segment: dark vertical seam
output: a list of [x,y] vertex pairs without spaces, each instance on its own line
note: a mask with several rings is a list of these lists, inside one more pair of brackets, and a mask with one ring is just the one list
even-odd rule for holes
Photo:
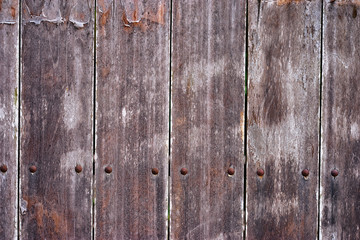
[[324,13],[323,8],[324,5],[323,0],[321,2],[321,19],[320,48],[320,83],[319,96],[319,124],[318,135],[319,133],[318,140],[318,148],[319,146],[318,155],[318,214],[317,219],[318,217],[317,226],[317,238],[320,239],[320,219],[321,213],[320,215],[321,208],[320,210],[321,204],[321,191],[320,193],[321,187],[321,142],[322,138],[321,135],[322,121],[321,123],[322,115],[322,84],[323,78],[322,80],[323,72],[323,65],[322,67],[323,61],[323,18],[324,16],[323,11]]
[[95,189],[96,191],[95,182],[95,157],[96,149],[95,151],[96,145],[96,93],[96,42],[96,10],[97,4],[96,0],[94,2],[94,19],[93,24],[94,22],[93,29],[94,29],[93,34],[94,34],[93,39],[94,37],[93,46],[93,62],[94,66],[93,71],[93,127],[92,131],[93,137],[93,145],[92,143],[93,151],[93,166],[92,185],[92,235],[92,239],[94,240],[95,238],[95,220],[96,222],[95,215]]
[[245,96],[245,100],[244,129],[244,160],[245,160],[244,165],[244,169],[243,200],[243,239],[246,239],[246,223],[247,225],[246,218],[246,211],[247,203],[246,205],[247,197],[246,199],[247,185],[247,119],[248,113],[247,115],[248,103],[248,96],[247,91],[248,89],[247,85],[248,81],[248,0],[247,0],[245,4],[245,15],[246,13],[245,19],[246,17],[245,22],[246,26],[245,27],[246,31],[245,36],[245,84],[244,88],[245,92],[244,98]]
[[172,100],[172,94],[171,90],[172,82],[172,36],[173,18],[172,20],[173,13],[172,15],[173,7],[173,2],[174,1],[170,0],[170,17],[169,15],[170,21],[170,27],[169,32],[170,30],[169,40],[170,44],[169,45],[169,65],[169,116],[169,122],[168,129],[169,127],[168,134],[169,132],[168,139],[168,190],[168,216],[167,220],[168,224],[167,231],[168,232],[167,239],[169,240],[170,238],[170,218],[171,214],[170,210],[171,200],[170,195],[171,197],[170,189],[171,191],[171,138],[171,124],[172,110],[171,106]]
[[17,94],[18,98],[18,120],[17,118],[18,123],[18,127],[17,131],[18,135],[17,144],[17,154],[18,175],[17,190],[18,188],[17,197],[17,219],[18,217],[17,224],[16,228],[17,230],[17,239],[19,240],[20,238],[20,226],[21,222],[20,207],[21,202],[20,201],[20,179],[21,175],[20,168],[20,146],[21,142],[20,138],[21,130],[20,132],[21,105],[21,69],[22,65],[21,56],[21,51],[22,47],[21,46],[22,42],[21,39],[22,33],[21,29],[22,21],[22,1],[20,0],[19,2],[18,19],[19,23],[18,28],[18,35],[19,39],[18,42],[19,46],[18,51],[18,90]]

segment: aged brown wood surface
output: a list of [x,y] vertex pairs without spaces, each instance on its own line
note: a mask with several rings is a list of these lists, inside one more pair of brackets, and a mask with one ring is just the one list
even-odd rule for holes
[[[245,35],[245,1],[219,1],[211,0],[207,1],[173,0],[172,67],[172,85],[171,180],[171,200],[170,239],[242,239],[243,233],[243,201],[244,159],[243,151],[244,145],[244,121]],[[235,170],[233,176],[226,173],[230,167]],[[181,173],[182,167],[187,169],[186,176]]]
[[[249,0],[249,27],[248,40],[249,44],[248,93],[248,146],[247,185],[247,239],[316,239],[317,229],[318,152],[320,59],[321,7],[321,1],[265,1]],[[309,169],[309,177],[303,177],[301,172],[305,169]],[[259,169],[265,170],[263,177],[256,175]]]
[[[97,62],[96,127],[97,134],[96,147],[96,235],[97,239],[167,239],[167,198],[169,125],[169,90],[170,46],[170,2],[166,0],[141,0],[137,1],[127,0],[116,1],[108,0],[97,0]],[[104,172],[107,167],[113,168],[111,173]]]
[[[323,69],[322,128],[321,157],[321,176],[320,235],[322,239],[360,239],[360,112],[360,100],[359,96],[360,86],[360,1],[332,1],[324,0]],[[334,177],[330,174],[334,169],[338,171],[338,176]]]
[[[21,188],[20,196],[21,239],[90,239],[92,232],[92,202],[91,191],[93,172],[92,140],[93,82],[93,28],[93,2],[85,0],[77,1],[53,1],[47,0],[39,1],[23,0],[22,5],[22,51],[21,62],[22,66],[21,85]],[[78,174],[75,170],[76,165],[80,165],[83,169]]]
[[17,235],[17,219],[18,165],[17,155],[18,127],[18,62],[19,34],[18,9],[19,3],[17,0],[0,1],[0,92],[0,239],[15,239]]

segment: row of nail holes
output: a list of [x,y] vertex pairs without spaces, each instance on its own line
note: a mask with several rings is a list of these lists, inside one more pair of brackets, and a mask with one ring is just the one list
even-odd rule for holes
[[[234,175],[235,171],[235,169],[233,168],[229,168],[227,171],[228,175],[230,176]],[[334,177],[338,176],[339,173],[338,170],[334,169],[331,171],[331,175]],[[160,169],[154,168],[153,167],[151,171],[153,175],[158,175]],[[104,168],[105,172],[109,174],[112,172],[112,167],[110,166],[108,166]],[[304,169],[302,172],[302,174],[304,177],[308,177],[309,175],[309,171],[308,169]],[[262,169],[258,169],[256,173],[257,173],[258,176],[262,177],[264,174],[264,170]],[[36,166],[31,166],[30,168],[29,166],[29,170],[31,173],[35,173],[37,170]],[[187,175],[188,171],[186,168],[182,168],[179,172],[183,175]],[[82,172],[82,168],[81,165],[76,165],[75,170],[78,173]],[[1,172],[5,173],[6,171],[7,173],[7,167],[6,165],[2,165],[0,168]]]

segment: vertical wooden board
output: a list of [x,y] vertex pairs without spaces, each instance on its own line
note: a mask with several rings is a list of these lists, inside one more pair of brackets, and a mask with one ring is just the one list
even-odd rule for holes
[[[246,16],[245,1],[219,1],[211,0],[207,1],[173,0],[172,61],[172,90],[171,171],[171,204],[170,239],[242,239],[243,231],[244,127],[245,35],[246,31],[245,22]],[[236,172],[231,177],[227,172],[230,167]],[[186,168],[188,172],[185,176],[181,172],[181,168]]]
[[[169,121],[169,113],[170,15],[170,2],[166,0],[123,0],[119,1],[105,0],[98,0],[97,5],[97,49],[96,53],[97,63],[96,70],[97,80],[96,101],[97,105],[96,116],[96,236],[99,239],[167,239],[167,200]],[[104,172],[107,167],[113,168],[111,173]],[[157,175],[152,173],[153,167],[159,170]]]
[[[349,1],[333,1],[325,0],[324,5],[323,46],[323,87],[322,110],[321,170],[320,229],[321,239],[360,239],[360,120],[360,100],[359,96],[360,86],[360,2],[355,0]],[[333,177],[330,172],[335,169],[339,172],[338,177]]]
[[[266,1],[250,0],[248,8],[249,25],[248,40],[249,44],[248,91],[248,137],[247,192],[247,239],[316,239],[317,235],[318,155],[319,119],[319,99],[321,32],[321,1],[290,0]],[[309,169],[309,177],[303,177],[301,172],[305,169]],[[259,169],[265,170],[262,178],[256,174]]]
[[0,239],[13,239],[17,238],[17,216],[18,162],[17,158],[18,144],[17,145],[18,138],[18,81],[19,31],[19,24],[18,20],[19,12],[19,2],[16,0],[10,0],[6,1],[0,1],[0,60],[1,58],[0,67],[0,217]]
[[[93,2],[85,0],[77,1],[52,1],[48,0],[38,1],[23,0],[22,5],[22,51],[21,62],[22,66],[21,83],[21,166],[21,185],[20,200],[21,228],[20,233],[22,239],[90,239],[92,234],[92,200],[91,191],[93,171],[92,141],[93,83],[93,37]],[[76,165],[80,165],[83,169],[80,173],[75,172]],[[36,166],[36,172],[31,173],[30,168]]]

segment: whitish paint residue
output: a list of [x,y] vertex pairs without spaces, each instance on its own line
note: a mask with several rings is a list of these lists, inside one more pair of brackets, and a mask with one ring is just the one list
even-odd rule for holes
[[[24,19],[24,23],[33,23],[37,25],[41,24],[43,22],[48,22],[58,24],[64,23],[67,20],[63,18],[60,9],[60,2],[58,1],[46,1],[43,8],[41,13],[39,16],[31,15],[31,11],[25,3],[25,9],[26,7],[28,17]],[[72,8],[70,13],[69,20],[77,28],[82,28],[90,22],[91,16],[91,8],[86,1],[76,2]],[[13,24],[12,21],[7,21],[6,24]]]
[[75,84],[65,92],[64,97],[63,103],[64,109],[64,122],[68,130],[76,128],[81,121],[81,117],[83,114],[83,109],[80,97],[80,92],[82,91],[80,83],[83,75],[83,65],[81,61],[81,52],[79,47],[74,47],[74,65],[77,66],[74,72],[73,76]]
[[38,25],[42,22],[49,22],[59,24],[64,22],[62,17],[61,15],[59,1],[46,1],[43,8],[41,13],[40,16],[32,15],[30,14],[31,12],[27,5],[25,4],[26,9],[30,16],[30,19],[27,19],[24,21],[26,25],[26,22],[34,23]]
[[80,100],[79,99],[78,95],[76,93],[68,92],[66,94],[65,92],[64,103],[64,122],[68,130],[76,128],[77,124],[79,123],[80,119],[79,115],[81,115],[81,109],[79,105]]
[[356,140],[360,139],[360,130],[358,125],[355,121],[355,123],[352,123],[351,126],[350,130],[351,136],[352,139]]
[[3,108],[0,108],[0,120],[3,120],[5,117],[5,112]]
[[13,25],[17,23],[16,21],[8,20],[3,20],[5,21],[0,21],[0,25],[1,24]]
[[122,111],[122,119],[124,125],[126,121],[126,115],[127,113],[125,108],[123,108]]
[[91,14],[90,7],[86,1],[79,1],[72,7],[69,19],[70,22],[73,23],[76,28],[82,28],[87,24],[89,23],[91,18]]
[[92,158],[91,154],[81,149],[77,149],[63,154],[62,153],[60,162],[61,164],[61,169],[65,172],[70,169],[73,169],[76,165],[77,164],[84,166],[85,161],[87,161],[91,162]]
[[[214,76],[225,75],[227,74],[226,67],[230,64],[235,68],[237,75],[236,77],[242,77],[242,72],[243,72],[241,68],[240,63],[231,63],[227,61],[225,57],[214,60],[210,59],[204,59],[194,63],[193,61],[186,67],[184,72],[184,76],[188,76],[182,82],[182,88],[185,89],[191,87],[195,93],[198,90],[204,89],[207,84],[207,80]],[[207,69],[207,71],[203,71],[203,69]]]

